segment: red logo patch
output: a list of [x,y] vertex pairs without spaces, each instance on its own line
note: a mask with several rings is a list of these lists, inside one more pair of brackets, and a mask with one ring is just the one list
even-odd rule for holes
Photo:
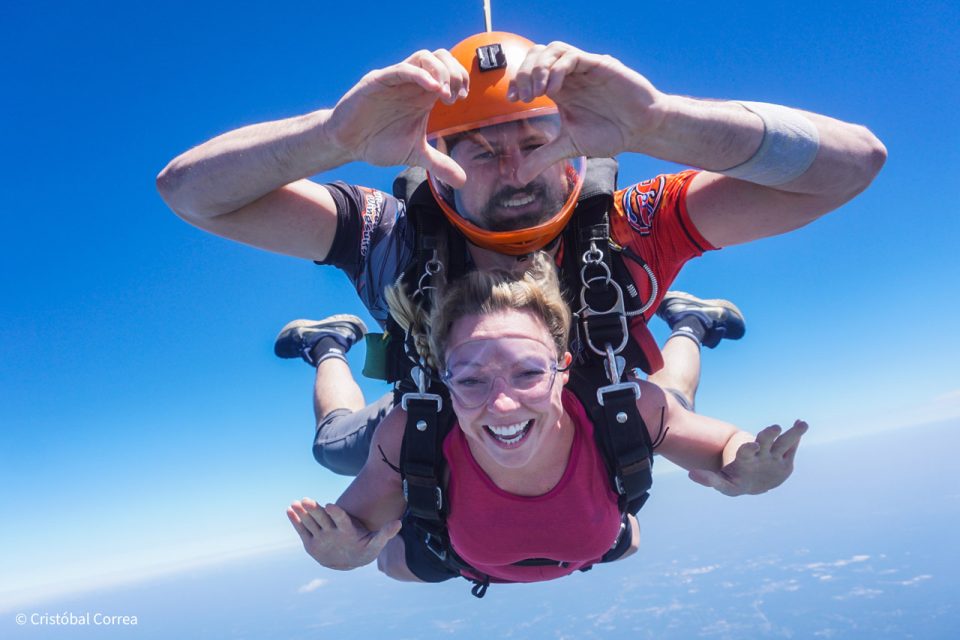
[[641,235],[649,235],[652,230],[653,220],[661,202],[665,184],[665,178],[661,176],[640,183],[625,190],[622,195],[621,205],[631,227]]

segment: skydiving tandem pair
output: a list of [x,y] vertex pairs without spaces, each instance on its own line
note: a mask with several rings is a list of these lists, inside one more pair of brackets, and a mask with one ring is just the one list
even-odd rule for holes
[[[421,51],[392,66],[369,73],[331,109],[222,135],[174,159],[157,180],[163,195],[175,212],[202,228],[258,246],[342,268],[387,337],[380,375],[396,384],[396,391],[367,406],[341,354],[365,329],[352,318],[296,325],[278,340],[278,354],[301,355],[317,366],[315,455],[326,467],[357,478],[333,506],[296,501],[287,512],[310,555],[323,565],[347,570],[376,560],[382,571],[398,579],[435,581],[463,574],[480,596],[490,582],[548,579],[634,552],[639,539],[635,512],[645,499],[654,450],[690,470],[691,479],[731,495],[765,492],[787,479],[805,422],[784,432],[776,425],[753,435],[690,411],[699,380],[700,347],[742,335],[742,318],[732,305],[666,293],[685,262],[707,251],[793,230],[845,202],[868,185],[886,158],[883,146],[865,128],[775,105],[698,100],[661,93],[645,78],[612,57],[586,53],[561,42],[537,46],[513,34],[490,33],[470,38],[451,50]],[[414,167],[400,176],[391,194],[339,182],[321,186],[305,178],[353,160]],[[630,151],[707,169],[682,171],[617,188],[614,155]],[[645,325],[658,309],[675,330],[661,352]],[[629,373],[636,368],[650,375],[642,382]]]

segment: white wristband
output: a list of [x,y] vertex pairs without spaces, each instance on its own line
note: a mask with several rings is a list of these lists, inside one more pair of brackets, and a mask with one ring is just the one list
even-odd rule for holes
[[717,172],[727,176],[766,186],[777,186],[790,182],[804,173],[814,161],[819,148],[819,136],[816,126],[801,113],[783,106],[758,102],[737,102],[763,119],[765,129],[761,145],[750,159],[732,168]]

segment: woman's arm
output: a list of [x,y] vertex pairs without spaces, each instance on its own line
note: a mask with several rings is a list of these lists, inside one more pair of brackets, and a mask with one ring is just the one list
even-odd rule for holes
[[393,410],[383,421],[374,435],[368,459],[360,473],[336,503],[323,506],[308,498],[293,503],[287,511],[288,517],[300,536],[307,553],[323,566],[341,570],[349,570],[371,563],[400,530],[400,518],[405,507],[400,476],[383,461],[382,454],[394,463],[398,460],[406,414],[399,410]]
[[689,477],[696,482],[714,488],[727,495],[760,494],[782,484],[792,472],[794,458],[801,438],[808,428],[806,423],[798,420],[784,433],[777,424],[762,430],[756,437],[729,423],[688,411],[681,406],[671,394],[648,382],[641,382],[642,395],[637,404],[653,440],[657,438],[662,427],[666,433],[656,452],[690,472]]
[[791,428],[783,433],[779,425],[773,425],[760,431],[754,441],[745,442],[734,449],[728,444],[723,453],[724,461],[733,456],[719,471],[704,469],[690,469],[689,478],[700,484],[713,488],[729,496],[763,493],[780,485],[792,474],[795,455],[801,438],[808,429],[808,424],[798,419]]
[[396,406],[387,415],[378,427],[373,436],[367,460],[360,472],[337,501],[337,505],[350,513],[368,528],[372,530],[401,517],[406,506],[403,494],[400,474],[389,465],[399,465],[401,447],[406,420],[406,412]]
[[378,570],[389,577],[399,581],[410,582],[424,582],[411,571],[407,564],[405,542],[402,536],[398,535],[391,539],[386,545],[377,558],[377,564]]

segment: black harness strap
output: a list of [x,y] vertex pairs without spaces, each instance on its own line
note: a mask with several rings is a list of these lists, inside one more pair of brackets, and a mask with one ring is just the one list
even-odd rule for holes
[[637,398],[634,385],[629,383],[598,388],[597,381],[605,375],[596,359],[591,359],[589,363],[573,370],[568,385],[584,406],[594,424],[594,435],[606,463],[611,485],[617,493],[621,512],[636,514],[648,499],[652,483],[653,447],[646,424],[637,408]]
[[403,491],[410,512],[418,518],[439,522],[443,520],[444,503],[442,488],[442,440],[440,422],[442,416],[443,401],[438,394],[421,394],[407,393],[402,398],[402,404],[408,415],[401,448],[401,472],[403,480]]
[[611,460],[613,464],[614,485],[620,496],[622,511],[628,511],[635,514],[647,500],[652,483],[653,452],[646,426],[637,409],[637,398],[632,388],[621,388],[604,392],[601,396],[606,428],[602,431],[612,453]]

